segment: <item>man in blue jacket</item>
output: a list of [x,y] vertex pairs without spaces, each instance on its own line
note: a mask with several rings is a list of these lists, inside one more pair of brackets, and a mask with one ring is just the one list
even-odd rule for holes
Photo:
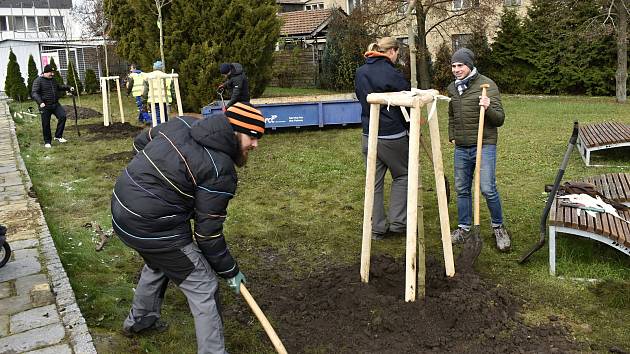
[[[408,161],[408,125],[405,120],[400,109],[389,109],[385,106],[381,106],[379,121],[378,141],[372,226],[372,239],[381,240],[388,235],[404,233],[406,229],[406,212]],[[367,143],[369,130],[370,106],[367,102],[367,95],[374,92],[393,92],[410,90],[410,84],[394,66],[398,58],[399,46],[395,38],[386,37],[370,45],[365,55],[366,63],[357,69],[355,80],[355,93],[362,107],[361,115],[363,132],[362,142],[364,155],[367,160]],[[392,179],[389,208],[389,225],[385,215],[383,190],[385,175],[388,169],[391,173]]]
[[140,254],[145,262],[134,296],[131,310],[123,325],[123,334],[130,335],[149,329],[164,331],[166,327],[160,320],[160,310],[168,280],[176,284],[187,298],[195,323],[198,353],[225,353],[222,318],[219,311],[217,275],[227,280],[229,287],[239,294],[240,284],[245,278],[229,250],[223,232],[223,224],[227,216],[227,205],[236,192],[237,176],[235,166],[245,166],[249,151],[255,149],[264,132],[264,118],[258,110],[242,103],[237,103],[226,111],[201,120],[186,116],[181,116],[142,132],[134,141],[136,155],[116,181],[111,202],[113,228],[121,240]]

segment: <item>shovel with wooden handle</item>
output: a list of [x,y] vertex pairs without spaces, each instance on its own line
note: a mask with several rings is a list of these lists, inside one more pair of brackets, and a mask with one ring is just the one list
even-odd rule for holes
[[[480,234],[480,173],[482,158],[483,132],[484,126],[485,108],[481,105],[480,110],[478,131],[477,140],[474,178],[473,213],[473,225],[471,229],[469,237],[466,240],[463,251],[458,258],[459,263],[464,263],[463,266],[472,268],[481,251],[483,244]],[[489,84],[483,84],[479,86],[482,90],[482,97],[486,97]]]
[[256,316],[263,327],[263,328],[270,339],[274,347],[279,354],[288,354],[284,346],[275,331],[266,317],[260,308],[257,304],[248,290],[243,283],[240,283],[240,292]]

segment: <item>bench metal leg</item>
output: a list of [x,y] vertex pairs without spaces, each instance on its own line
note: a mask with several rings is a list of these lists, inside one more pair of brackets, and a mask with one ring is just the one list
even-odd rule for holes
[[549,267],[550,275],[555,276],[556,274],[556,228],[550,225],[549,230]]

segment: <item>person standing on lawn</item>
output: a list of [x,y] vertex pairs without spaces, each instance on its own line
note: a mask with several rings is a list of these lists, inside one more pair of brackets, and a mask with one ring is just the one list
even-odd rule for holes
[[164,331],[167,327],[160,319],[160,310],[168,280],[172,281],[186,296],[194,319],[197,341],[198,353],[225,353],[223,326],[218,298],[218,276],[227,280],[227,284],[237,295],[240,291],[240,283],[247,281],[229,250],[223,232],[223,224],[227,216],[227,206],[237,189],[237,173],[234,165],[241,167],[246,164],[249,151],[254,150],[265,131],[264,118],[258,110],[249,105],[237,103],[224,112],[203,119],[181,116],[142,132],[134,142],[134,147],[138,152],[116,181],[111,201],[112,227],[123,243],[138,252],[145,262],[135,291],[131,309],[123,324],[123,334],[130,336],[146,330]]
[[224,63],[220,65],[220,72],[226,80],[219,86],[219,90],[226,89],[231,92],[231,97],[226,106],[226,108],[231,106],[238,102],[243,102],[248,103],[250,100],[248,85],[248,80],[241,64],[239,63]]
[[[379,120],[379,126],[372,226],[372,239],[380,240],[391,234],[405,233],[406,228],[406,213],[409,139],[408,134],[408,124],[405,120],[400,109],[389,109],[385,106],[381,106]],[[394,37],[384,37],[368,46],[368,50],[364,55],[366,59],[366,63],[357,69],[355,79],[355,92],[362,108],[361,116],[363,137],[362,142],[362,150],[367,162],[367,156],[370,110],[370,106],[367,101],[367,95],[376,92],[394,92],[410,90],[410,84],[394,65],[397,61],[399,50],[399,44]],[[391,189],[389,208],[389,226],[384,207],[384,184],[385,174],[389,170],[393,179]]]
[[[449,141],[455,144],[454,161],[455,185],[457,195],[458,227],[451,235],[453,244],[463,243],[469,235],[472,223],[472,198],[471,189],[475,169],[480,106],[485,109],[482,152],[480,174],[480,188],[490,211],[492,226],[497,248],[503,252],[508,252],[511,247],[510,236],[505,226],[501,202],[496,183],[496,149],[498,137],[498,127],[503,125],[505,117],[501,102],[499,89],[491,79],[479,73],[474,64],[474,53],[466,48],[461,48],[452,55],[452,72],[456,79],[448,87],[448,92],[451,99],[449,106],[449,124],[448,129]],[[482,91],[480,87],[483,83],[490,85],[487,92],[487,96],[481,97]]]
[[144,78],[145,74],[138,68],[136,64],[130,64],[130,72],[128,76],[127,87],[127,96],[132,95],[135,99],[138,110],[138,121],[142,123],[147,123],[151,121],[151,116],[145,111],[142,96],[144,89]]
[[60,91],[69,91],[74,94],[74,88],[67,85],[61,85],[56,82],[54,78],[54,72],[51,65],[45,65],[43,71],[42,75],[36,78],[33,83],[31,97],[37,102],[41,114],[42,128],[45,148],[51,148],[52,139],[50,123],[51,117],[54,114],[57,119],[57,124],[54,139],[60,143],[64,143],[68,141],[62,137],[65,127],[66,117],[66,113],[63,107],[59,103]]

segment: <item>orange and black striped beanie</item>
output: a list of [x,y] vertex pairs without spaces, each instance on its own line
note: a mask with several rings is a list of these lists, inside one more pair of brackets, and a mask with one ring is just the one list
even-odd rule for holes
[[251,136],[260,140],[265,131],[265,119],[261,112],[252,106],[241,102],[238,102],[228,108],[225,114],[234,130]]

